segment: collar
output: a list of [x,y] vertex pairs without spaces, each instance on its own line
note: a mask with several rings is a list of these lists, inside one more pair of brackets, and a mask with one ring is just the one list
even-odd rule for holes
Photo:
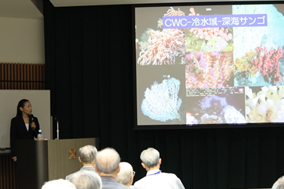
[[147,172],[146,176],[156,175],[161,173],[161,170],[157,169],[153,170],[151,170]]

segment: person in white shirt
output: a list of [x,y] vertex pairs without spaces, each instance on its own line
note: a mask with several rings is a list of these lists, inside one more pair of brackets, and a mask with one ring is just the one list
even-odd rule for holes
[[181,181],[175,174],[169,173],[165,173],[160,170],[160,166],[162,161],[159,154],[158,150],[157,150],[153,148],[149,148],[141,152],[140,158],[142,162],[142,166],[147,172],[146,176],[134,183],[134,185],[135,189],[160,189],[158,188],[167,189],[184,189],[184,187]]

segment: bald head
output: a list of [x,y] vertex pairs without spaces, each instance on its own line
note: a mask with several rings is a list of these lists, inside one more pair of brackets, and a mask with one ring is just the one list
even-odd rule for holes
[[118,170],[120,161],[120,157],[116,150],[115,150],[112,148],[106,148],[98,152],[95,158],[95,164],[98,172],[101,173],[110,174],[115,172]]
[[117,176],[116,180],[120,183],[127,186],[132,184],[133,180],[133,169],[131,165],[129,163],[125,162],[122,162],[118,165],[120,165],[120,171]]

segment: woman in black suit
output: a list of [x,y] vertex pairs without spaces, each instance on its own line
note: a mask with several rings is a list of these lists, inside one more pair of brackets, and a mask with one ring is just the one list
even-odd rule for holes
[[34,140],[37,136],[39,129],[39,123],[37,118],[32,116],[32,107],[30,102],[26,99],[22,99],[18,104],[17,109],[17,115],[11,121],[10,133],[10,137],[11,153],[13,161],[17,161],[16,145],[16,141],[19,140]]

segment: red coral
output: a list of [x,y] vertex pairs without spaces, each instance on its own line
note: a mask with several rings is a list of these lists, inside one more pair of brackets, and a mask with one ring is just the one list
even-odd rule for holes
[[[257,67],[257,71],[261,71],[260,72],[264,77],[267,82],[274,82],[275,81],[277,83],[281,81],[282,79],[282,77],[279,72],[279,65],[280,67],[279,59],[281,58],[284,51],[284,48],[282,51],[279,45],[277,50],[271,48],[269,52],[268,51],[266,47],[262,48],[262,45],[258,47],[256,47],[257,54],[257,58],[255,59],[254,60],[255,66]],[[270,81],[269,80],[270,77]]]

